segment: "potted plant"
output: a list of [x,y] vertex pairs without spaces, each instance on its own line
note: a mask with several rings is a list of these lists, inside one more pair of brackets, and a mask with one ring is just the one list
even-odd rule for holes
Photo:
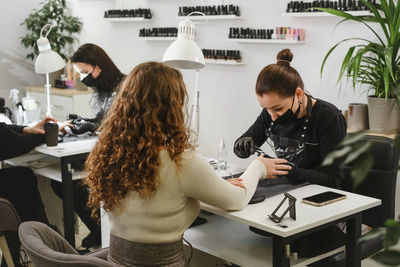
[[[399,56],[400,42],[400,2],[392,0],[381,0],[379,4],[374,5],[370,2],[366,0],[360,0],[371,10],[371,15],[358,17],[339,10],[323,8],[318,8],[319,10],[344,18],[340,23],[351,20],[361,23],[367,27],[377,39],[373,41],[362,38],[348,38],[341,41],[335,45],[329,50],[324,59],[321,68],[321,76],[327,59],[340,44],[350,41],[358,41],[361,43],[351,46],[348,50],[343,60],[339,74],[338,82],[342,80],[344,77],[352,79],[352,85],[355,90],[356,85],[366,85],[373,94],[368,96],[369,125],[372,131],[388,133],[397,132],[400,124],[400,114],[398,104],[400,97],[400,60]],[[372,28],[368,22],[378,23],[380,29],[380,33]]]
[[[72,46],[77,39],[77,34],[79,34],[82,28],[82,23],[78,17],[72,16],[67,4],[66,0],[48,0],[40,3],[43,6],[39,9],[33,9],[29,16],[20,24],[25,26],[28,31],[26,35],[21,38],[21,43],[24,47],[29,49],[29,53],[25,57],[34,60],[39,53],[36,42],[40,36],[40,32],[43,26],[47,24],[52,25],[52,29],[47,37],[49,40],[53,50],[66,60],[68,59]],[[60,73],[51,76],[57,76],[49,79],[54,81],[55,78],[59,78]]]

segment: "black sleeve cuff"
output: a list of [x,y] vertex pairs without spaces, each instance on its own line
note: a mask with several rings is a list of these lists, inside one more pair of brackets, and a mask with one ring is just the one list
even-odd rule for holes
[[8,125],[9,128],[15,132],[19,134],[23,134],[23,129],[28,126],[13,125]]

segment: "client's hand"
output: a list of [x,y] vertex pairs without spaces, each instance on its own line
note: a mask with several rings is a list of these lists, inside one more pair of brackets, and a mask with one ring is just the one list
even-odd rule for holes
[[229,178],[231,179],[227,179],[226,181],[236,186],[243,188],[245,188],[243,184],[241,182],[244,180],[240,178]]
[[288,175],[290,170],[293,168],[291,166],[287,164],[287,160],[279,158],[274,159],[268,158],[266,158],[262,155],[257,158],[257,160],[259,160],[264,164],[267,171],[267,179],[275,179],[279,176]]
[[45,133],[44,128],[44,124],[47,123],[52,122],[57,123],[57,120],[51,117],[46,116],[45,118],[44,118],[34,126],[32,127],[27,127],[23,128],[23,133],[36,134],[43,134]]
[[67,132],[65,128],[65,127],[69,127],[71,128],[73,127],[73,123],[72,125],[71,121],[64,121],[66,122],[59,123],[59,132],[60,130],[63,134],[67,134]]

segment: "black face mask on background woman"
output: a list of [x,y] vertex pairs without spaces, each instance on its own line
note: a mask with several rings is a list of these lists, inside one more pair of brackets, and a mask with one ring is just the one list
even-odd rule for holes
[[301,101],[295,113],[293,113],[292,109],[294,102],[294,98],[293,96],[292,106],[283,114],[277,118],[274,122],[279,125],[286,125],[291,123],[292,122],[296,121],[298,116],[300,112],[300,107]]
[[99,84],[99,80],[100,82],[99,78],[100,74],[97,78],[94,78],[92,75],[92,73],[89,73],[85,78],[81,80],[82,83],[89,87],[97,87]]

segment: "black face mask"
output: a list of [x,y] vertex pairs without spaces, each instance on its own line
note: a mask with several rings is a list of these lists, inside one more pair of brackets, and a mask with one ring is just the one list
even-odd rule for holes
[[99,77],[95,78],[93,77],[91,73],[89,74],[85,77],[85,78],[81,80],[82,83],[89,87],[97,87],[99,84]]
[[274,122],[277,124],[281,125],[285,125],[289,124],[294,121],[296,121],[298,116],[300,112],[300,104],[299,106],[295,113],[293,113],[292,109],[294,102],[294,97],[293,100],[291,108],[289,109],[283,114],[277,118]]

